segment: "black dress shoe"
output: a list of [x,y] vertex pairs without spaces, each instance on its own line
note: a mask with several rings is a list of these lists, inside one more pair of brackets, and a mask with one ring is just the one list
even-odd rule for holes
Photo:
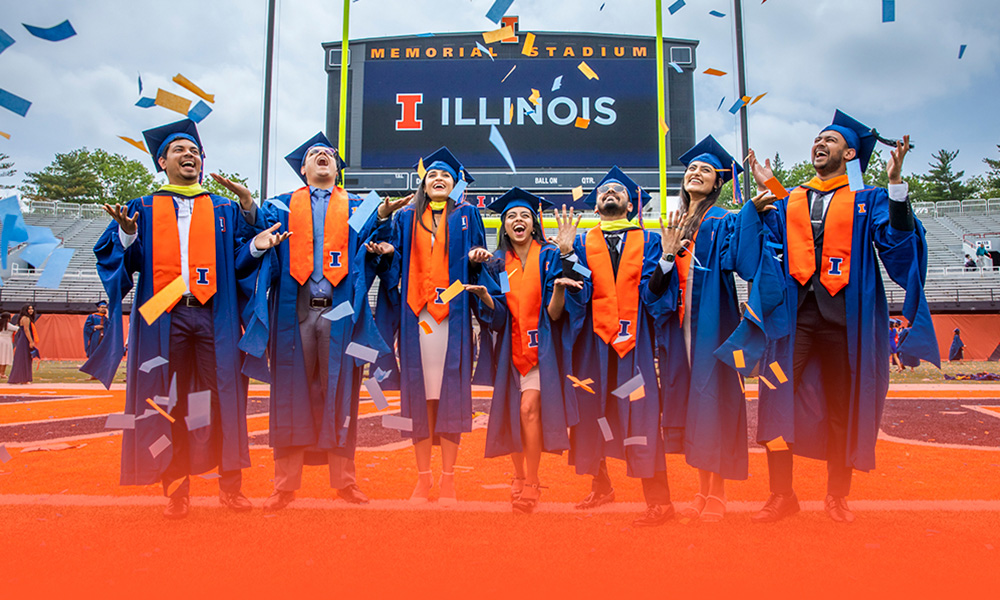
[[337,490],[337,495],[346,501],[353,504],[365,504],[369,503],[369,499],[360,489],[356,484],[351,484],[343,488]]
[[635,527],[649,527],[663,525],[675,516],[675,511],[672,503],[665,505],[648,505],[647,509],[642,516],[633,521],[632,525]]
[[601,493],[592,491],[583,501],[575,505],[575,508],[581,510],[590,510],[615,501],[615,495],[614,488],[605,493]]
[[189,497],[185,495],[183,496],[178,496],[170,497],[168,504],[163,514],[166,519],[176,520],[185,518],[189,515],[190,502]]
[[846,499],[846,497],[840,497],[831,495],[827,495],[824,505],[825,510],[832,520],[839,523],[853,523],[855,519],[853,512],[849,510]]
[[794,491],[787,494],[778,494],[772,493],[762,509],[751,517],[752,522],[757,523],[771,523],[779,521],[800,511],[800,507]]
[[287,491],[275,490],[270,497],[266,499],[263,505],[264,512],[272,513],[280,510],[286,507],[294,500],[295,496],[294,491]]
[[231,493],[220,490],[220,504],[221,504],[236,512],[246,512],[252,510],[252,505],[248,499],[240,492],[235,492]]

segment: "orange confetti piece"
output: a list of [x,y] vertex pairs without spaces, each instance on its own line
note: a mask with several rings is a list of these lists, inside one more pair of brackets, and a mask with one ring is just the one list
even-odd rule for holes
[[118,136],[119,138],[140,150],[148,154],[149,153],[145,146],[144,142],[135,140],[125,136]]
[[788,379],[778,362],[775,361],[770,364],[770,368],[774,374],[777,379],[779,383],[784,383],[788,381]]
[[765,187],[776,197],[780,199],[786,197],[790,194],[776,177],[772,177],[765,182]]
[[175,423],[177,421],[161,408],[151,399],[147,398],[146,401],[149,405],[164,417],[171,423]]
[[744,103],[745,104],[747,104],[749,101],[750,103],[751,97],[750,96],[744,96],[741,98]]
[[588,64],[584,60],[578,65],[578,69],[589,79],[594,79],[599,80],[598,76]]
[[511,103],[509,113],[509,117],[508,121],[513,123],[514,117],[514,113],[515,109],[513,103]]
[[765,96],[767,95],[767,92],[761,94],[754,98],[750,104],[752,105],[756,103]]
[[485,32],[482,35],[486,44],[490,44],[499,41],[510,38],[514,36],[514,31],[512,26],[507,26],[499,29]]
[[430,325],[425,321],[421,321],[418,323],[426,335],[427,333],[428,335],[432,333],[432,329]]
[[426,173],[426,170],[423,163],[422,157],[421,157],[418,162],[417,172],[420,179],[423,179]]
[[[739,383],[741,388],[741,392],[745,395],[746,394],[746,390],[745,386],[744,379],[741,375],[737,374],[738,380]],[[748,400],[749,402],[749,397]]]
[[666,136],[669,131],[669,127],[666,124],[662,116],[659,120],[660,129],[661,131],[661,135]]
[[734,350],[733,355],[734,363],[737,368],[745,368],[745,360],[743,350]]
[[527,33],[525,36],[525,42],[523,47],[521,51],[522,55],[531,56],[532,52],[534,49],[535,34],[531,33]]
[[138,310],[148,325],[150,325],[165,312],[174,306],[184,293],[186,289],[186,285],[182,276],[178,277],[145,302]]
[[769,389],[774,390],[776,389],[776,385],[775,387],[767,378],[762,375],[759,375],[759,379],[765,383]]
[[210,103],[214,103],[214,95],[206,93],[206,92],[185,77],[181,74],[177,74],[172,80],[179,85]]
[[727,74],[726,72],[717,69],[711,68],[707,68],[703,73],[708,75],[717,76],[723,76]]
[[586,119],[578,117],[575,122],[575,128],[586,129],[590,126],[590,119]]
[[629,397],[630,402],[638,400],[644,398],[645,396],[644,386],[640,386],[640,387],[631,393]]
[[448,303],[459,294],[464,291],[464,286],[459,280],[455,280],[445,291],[441,293],[440,298],[444,303]]
[[501,81],[502,84],[516,68],[517,65],[515,64],[511,69],[505,76]]
[[765,443],[766,447],[773,452],[781,451],[785,451],[789,450],[788,444],[784,441],[782,436],[781,436]]
[[584,193],[583,192],[583,186],[578,186],[570,190],[574,201],[576,201],[583,197]]
[[539,104],[540,92],[536,89],[532,89],[532,93],[529,97],[529,101],[533,104],[537,106]]
[[761,320],[758,315],[754,312],[748,303],[744,305],[745,307],[746,312],[748,312],[757,322],[761,322]]
[[175,111],[187,117],[191,104],[191,100],[164,90],[158,88],[156,97],[154,101],[156,105]]
[[572,375],[567,375],[567,378],[571,380],[574,388],[579,387],[592,394],[595,393],[593,389],[588,386],[588,384],[593,382],[593,380],[589,378],[583,381],[580,380]]
[[9,140],[11,137],[11,135],[5,132],[1,131],[0,132],[0,136],[1,136]]

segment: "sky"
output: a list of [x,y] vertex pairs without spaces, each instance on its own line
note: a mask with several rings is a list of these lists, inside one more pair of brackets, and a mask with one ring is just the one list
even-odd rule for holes
[[[33,102],[25,118],[0,108],[0,129],[12,138],[0,138],[0,151],[12,158],[18,173],[10,183],[19,184],[25,172],[43,169],[58,154],[82,147],[100,148],[152,163],[149,157],[118,139],[119,134],[140,140],[142,130],[181,118],[164,107],[137,108],[139,72],[147,96],[159,88],[193,97],[169,80],[179,72],[216,97],[212,112],[199,127],[207,155],[206,170],[240,173],[254,189],[259,186],[266,0],[78,0],[0,0],[0,27],[16,41],[0,55],[0,87]],[[895,23],[881,23],[882,0],[743,0],[748,94],[768,94],[749,110],[750,142],[759,155],[779,153],[787,164],[807,159],[813,137],[839,108],[894,138],[909,132],[917,146],[907,158],[904,173],[923,173],[937,149],[961,150],[955,165],[969,176],[985,172],[984,157],[1000,158],[1000,11],[995,0],[898,0]],[[325,126],[327,80],[321,43],[341,39],[343,4],[337,0],[278,0],[269,191],[293,189],[302,183],[280,158]],[[675,0],[663,0],[664,36],[699,40],[695,96],[697,137],[712,134],[736,155],[739,141],[738,119],[718,103],[736,96],[733,0],[690,0],[672,16],[666,9]],[[358,0],[351,5],[351,39],[424,33],[479,32],[497,28],[485,15],[494,0]],[[590,32],[655,36],[655,2],[644,0],[516,0],[506,14],[520,16],[520,31]],[[78,35],[56,44],[31,37],[21,23],[48,28],[69,18]],[[731,74],[720,78],[700,73],[709,66]],[[708,15],[712,9],[726,14],[723,19]],[[968,45],[963,58],[958,59],[960,45]]]

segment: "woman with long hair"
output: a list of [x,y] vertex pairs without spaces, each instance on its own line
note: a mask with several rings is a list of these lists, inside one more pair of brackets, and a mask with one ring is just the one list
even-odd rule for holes
[[13,384],[26,384],[32,382],[32,355],[37,349],[37,339],[33,321],[34,309],[32,305],[28,304],[23,306],[17,318],[18,326],[14,342],[14,353],[11,372],[7,382]]
[[18,326],[11,323],[11,314],[7,312],[3,312],[0,316],[0,377],[6,376],[7,367],[11,365],[13,361],[13,335],[19,329]]
[[462,433],[472,430],[472,394],[473,334],[471,314],[482,303],[491,307],[493,302],[484,286],[479,285],[482,265],[491,255],[485,248],[485,233],[479,211],[465,200],[462,191],[473,179],[453,154],[444,147],[419,162],[427,167],[416,193],[396,201],[386,200],[379,208],[380,228],[375,238],[381,241],[368,243],[368,251],[381,255],[392,254],[391,265],[381,276],[380,285],[400,288],[400,332],[399,339],[401,416],[410,420],[411,431],[403,434],[413,438],[419,479],[411,496],[412,502],[427,502],[432,489],[431,454],[433,442],[440,439],[442,462],[439,504],[452,505],[457,502],[453,470]]
[[[497,334],[495,358],[496,370],[486,443],[486,458],[511,454],[515,472],[511,492],[513,511],[523,513],[532,513],[540,498],[539,466],[542,452],[560,453],[569,449],[568,427],[575,425],[578,419],[576,407],[565,405],[558,344],[554,341],[560,336],[552,331],[563,312],[566,287],[582,288],[582,283],[563,277],[559,248],[545,239],[539,211],[554,205],[544,199],[515,187],[486,207],[501,215],[502,226],[498,234],[498,247],[487,267],[500,283],[500,293],[494,299],[494,308],[482,310],[483,323]],[[489,333],[484,330],[483,339],[488,343]]]

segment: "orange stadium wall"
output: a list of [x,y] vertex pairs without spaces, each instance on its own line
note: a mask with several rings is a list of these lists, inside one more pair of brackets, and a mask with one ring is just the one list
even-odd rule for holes
[[[41,314],[35,324],[38,337],[38,346],[42,359],[63,360],[82,360],[86,358],[83,341],[83,328],[87,315],[65,314]],[[129,317],[127,314],[124,318],[125,331],[128,331]]]

